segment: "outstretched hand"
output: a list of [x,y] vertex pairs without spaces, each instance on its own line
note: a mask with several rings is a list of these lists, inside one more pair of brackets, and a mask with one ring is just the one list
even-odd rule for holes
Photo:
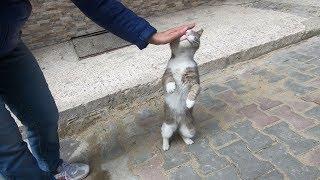
[[185,25],[178,27],[167,30],[168,31],[159,32],[153,35],[150,40],[150,43],[153,44],[157,45],[170,43],[171,42],[184,35],[188,29],[192,29],[195,25],[195,23],[190,24],[186,25]]

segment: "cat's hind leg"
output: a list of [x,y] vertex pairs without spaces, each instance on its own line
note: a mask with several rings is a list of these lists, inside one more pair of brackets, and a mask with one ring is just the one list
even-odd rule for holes
[[168,123],[163,123],[161,128],[161,132],[163,140],[163,149],[164,151],[168,150],[170,146],[169,141],[171,137],[176,130],[177,129],[177,125],[176,123],[166,124]]
[[194,129],[193,125],[189,124],[188,125],[185,123],[181,123],[180,128],[179,126],[179,131],[182,138],[184,142],[188,145],[190,145],[194,143],[192,139],[190,138],[193,138],[195,134],[195,127]]

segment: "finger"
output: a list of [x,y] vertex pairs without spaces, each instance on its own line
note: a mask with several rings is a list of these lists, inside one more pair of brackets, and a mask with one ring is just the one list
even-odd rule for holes
[[192,24],[188,24],[186,25],[187,29],[191,29],[195,27],[196,24],[194,23],[190,23]]
[[161,33],[163,38],[163,39],[159,41],[159,44],[164,44],[169,43],[179,38],[185,34],[188,29],[192,29],[195,25],[195,23],[191,23],[193,24],[189,24],[174,28],[173,28]]
[[189,29],[191,29],[195,27],[195,23],[191,23],[193,24],[189,24],[179,27],[181,28],[177,30],[181,31],[180,30],[184,31],[185,29],[185,31]]
[[190,23],[192,24],[188,24],[173,28],[168,30],[167,32],[170,33],[177,31],[179,31],[186,28],[189,29],[193,29],[191,28],[195,27],[195,23]]
[[179,38],[184,35],[187,30],[187,28],[186,28],[182,29],[183,30],[173,32],[168,35],[168,41],[171,42],[174,40],[178,39]]
[[170,33],[169,35],[171,36],[180,37],[184,35],[188,29],[188,27],[185,27],[183,28]]
[[190,26],[185,26],[173,32],[170,33],[175,33],[180,34],[177,36],[181,36],[185,34],[188,29],[191,29],[195,26],[193,25],[188,25]]

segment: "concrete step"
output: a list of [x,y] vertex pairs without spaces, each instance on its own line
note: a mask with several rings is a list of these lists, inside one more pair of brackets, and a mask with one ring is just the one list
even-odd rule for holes
[[[136,98],[144,97],[160,90],[159,81],[165,69],[166,64],[170,57],[169,46],[150,46],[141,52],[136,46],[129,46],[93,57],[89,57],[80,61],[71,41],[47,47],[33,51],[46,77],[61,114],[61,123],[85,115],[96,110],[107,107],[112,108],[120,104],[132,103]],[[254,58],[279,48],[284,47],[316,35],[320,33],[320,22],[318,16],[302,16],[289,12],[274,11],[264,7],[260,8],[259,5],[246,1],[242,4],[237,1],[224,1],[224,4],[210,4],[157,17],[150,17],[149,20],[157,29],[162,30],[188,22],[196,22],[198,27],[202,27],[204,31],[200,48],[196,56],[196,60],[200,66],[200,70],[202,75],[215,70],[224,68],[232,64]]]

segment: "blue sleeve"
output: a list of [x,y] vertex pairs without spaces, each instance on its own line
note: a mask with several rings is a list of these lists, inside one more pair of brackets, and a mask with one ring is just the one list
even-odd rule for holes
[[75,5],[87,16],[96,23],[102,27],[123,39],[138,46],[139,49],[143,49],[147,46],[152,35],[156,33],[156,29],[149,24],[146,20],[138,16],[133,12],[127,8],[121,3],[116,0],[72,0]]

